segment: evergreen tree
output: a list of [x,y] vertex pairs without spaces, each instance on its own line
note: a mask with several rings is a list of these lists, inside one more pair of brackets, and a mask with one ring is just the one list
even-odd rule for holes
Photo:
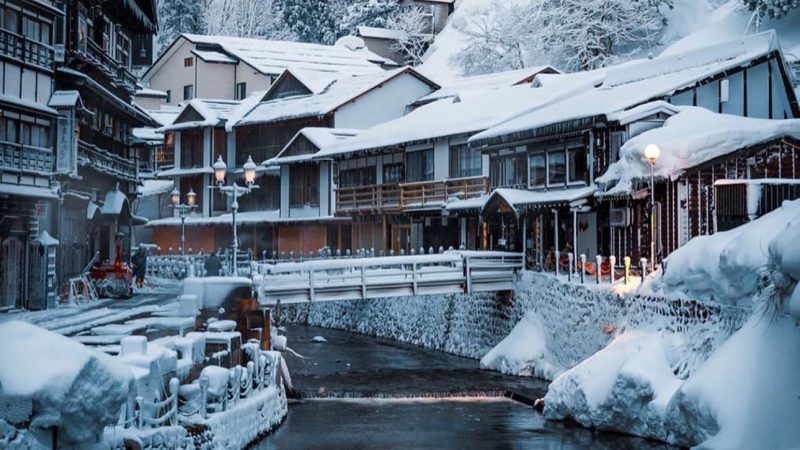
[[157,45],[160,53],[166,49],[180,34],[185,33],[204,34],[207,30],[205,21],[207,8],[208,7],[207,0],[158,0],[157,4],[159,21],[159,32],[157,38]]
[[774,18],[779,19],[787,15],[791,10],[800,6],[800,0],[742,0],[745,5],[752,11],[757,11],[761,17],[766,16],[770,18]]
[[344,0],[281,0],[280,8],[284,22],[299,41],[330,44],[334,43],[337,37],[337,18],[342,16],[346,7]]

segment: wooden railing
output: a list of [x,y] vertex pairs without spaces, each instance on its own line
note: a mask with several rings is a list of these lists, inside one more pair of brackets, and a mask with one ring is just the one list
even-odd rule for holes
[[13,33],[7,30],[0,29],[0,54],[28,63],[52,70],[53,58],[53,50],[50,46],[28,39],[21,35]]
[[121,64],[104,50],[101,46],[89,39],[87,39],[85,48],[81,48],[80,51],[88,60],[92,62],[102,71],[110,77],[115,84],[119,85],[129,91],[134,92],[138,79],[125,64]]
[[441,207],[448,198],[466,199],[478,197],[487,193],[489,186],[487,177],[475,177],[408,183],[350,187],[337,189],[337,212],[344,213],[356,211],[375,211],[396,210],[408,208]]
[[137,170],[135,162],[98,148],[81,140],[79,143],[79,156],[88,159],[92,167],[96,170],[132,180],[136,180]]
[[26,173],[46,175],[52,174],[53,170],[53,153],[51,149],[24,145],[6,142],[0,142],[0,169],[3,171],[12,171],[20,173]]
[[471,177],[455,179],[441,180],[400,184],[401,196],[401,201],[400,203],[402,208],[421,208],[435,206],[441,206],[448,198],[467,199],[481,196],[488,192],[488,178],[481,176],[476,177]]
[[362,210],[365,211],[372,210],[376,211],[381,210],[391,210],[400,208],[400,189],[398,184],[387,184],[385,185],[374,185],[340,188],[337,189],[337,212],[349,212]]

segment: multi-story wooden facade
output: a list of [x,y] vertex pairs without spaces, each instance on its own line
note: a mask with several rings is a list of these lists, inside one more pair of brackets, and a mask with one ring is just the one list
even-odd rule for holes
[[0,87],[2,91],[0,98],[0,307],[43,307],[42,299],[35,296],[34,285],[42,282],[36,275],[33,241],[44,230],[53,234],[52,218],[58,203],[58,192],[55,185],[56,155],[54,148],[54,132],[58,119],[58,111],[48,106],[53,89],[54,65],[54,45],[58,42],[56,32],[63,14],[51,1],[9,0],[0,5]]
[[141,143],[133,139],[132,130],[137,127],[159,125],[131,101],[138,81],[131,69],[135,49],[132,42],[146,40],[156,32],[157,22],[155,2],[151,0],[69,0],[63,4],[65,13],[59,32],[64,44],[64,57],[55,70],[55,90],[69,95],[61,95],[54,106],[61,115],[57,131],[58,165],[62,196],[62,202],[58,211],[59,266],[61,282],[81,272],[96,252],[102,261],[115,258],[114,242],[118,234],[124,238],[123,253],[127,256],[132,240],[133,225],[136,221],[129,204],[136,195],[139,173],[138,153]]
[[[534,264],[553,266],[553,252],[587,254],[591,259],[596,253],[636,256],[649,256],[648,223],[647,191],[619,198],[595,196],[593,192],[581,192],[584,187],[593,188],[596,180],[618,159],[621,147],[630,139],[650,129],[658,127],[682,105],[695,105],[714,112],[770,119],[798,117],[798,105],[792,81],[774,33],[769,32],[705,48],[585,73],[540,78],[541,87],[562,90],[561,99],[504,122],[470,140],[472,146],[491,156],[490,180],[492,187],[513,189],[519,193],[503,196],[517,201],[480,204],[482,217],[489,229],[488,247],[502,241],[506,247],[525,249]],[[571,190],[584,198],[567,195]],[[524,192],[540,194],[533,197]]]

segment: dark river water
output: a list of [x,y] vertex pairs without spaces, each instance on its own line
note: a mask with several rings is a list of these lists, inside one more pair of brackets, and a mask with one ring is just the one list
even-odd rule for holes
[[[285,353],[295,388],[303,399],[290,401],[288,418],[277,430],[252,447],[256,449],[356,449],[484,448],[513,449],[669,449],[665,445],[624,435],[591,431],[567,423],[547,421],[531,407],[505,397],[505,393],[512,392],[531,399],[542,397],[548,388],[546,382],[526,377],[513,377],[479,369],[478,361],[458,357],[414,346],[356,334],[299,325],[289,325],[287,331],[290,347],[304,358]],[[328,342],[320,343],[311,342],[314,336],[323,336]]]

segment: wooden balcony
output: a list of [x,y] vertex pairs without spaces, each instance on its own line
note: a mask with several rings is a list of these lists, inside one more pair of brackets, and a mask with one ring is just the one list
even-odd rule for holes
[[53,173],[53,151],[48,148],[35,147],[5,142],[0,142],[0,170],[14,172],[24,174],[30,174],[47,176]]
[[455,179],[409,183],[361,186],[337,189],[336,211],[340,213],[397,211],[406,209],[440,208],[448,198],[465,199],[478,197],[487,193],[489,186],[487,177],[479,176]]
[[133,181],[137,179],[137,167],[135,162],[101,149],[93,145],[80,140],[79,145],[79,160],[83,160],[83,165],[87,165],[100,172],[106,173],[117,177]]
[[53,70],[53,50],[50,46],[28,39],[21,35],[13,33],[7,30],[0,29],[0,54],[34,65],[50,70]]
[[130,92],[134,92],[138,79],[130,70],[128,66],[119,62],[105,51],[101,46],[89,39],[87,39],[85,47],[79,48],[79,52],[83,57],[94,65],[111,79],[111,84],[122,88]]
[[434,207],[441,207],[449,198],[467,199],[481,196],[488,193],[488,177],[478,176],[462,178],[400,184],[400,206],[404,209],[418,209]]
[[336,212],[340,213],[371,212],[398,210],[400,206],[400,189],[398,184],[388,184],[386,185],[375,185],[339,188],[337,190]]

